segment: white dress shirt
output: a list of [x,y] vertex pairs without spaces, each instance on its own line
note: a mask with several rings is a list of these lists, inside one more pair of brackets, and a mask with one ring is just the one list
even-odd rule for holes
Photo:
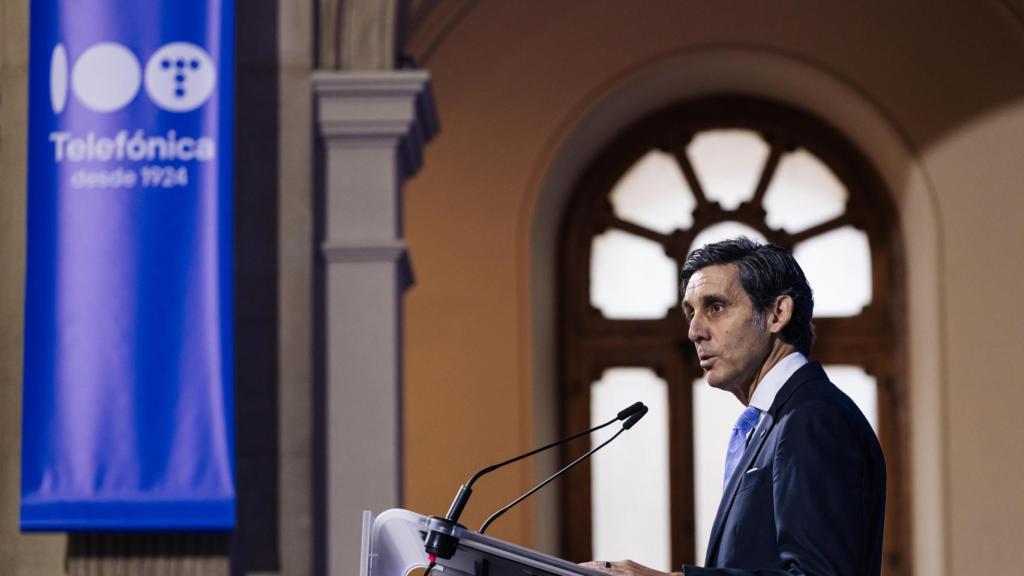
[[758,409],[760,413],[757,425],[759,426],[773,403],[778,392],[781,388],[797,370],[807,363],[808,359],[801,352],[793,352],[776,363],[762,379],[755,388],[749,405]]

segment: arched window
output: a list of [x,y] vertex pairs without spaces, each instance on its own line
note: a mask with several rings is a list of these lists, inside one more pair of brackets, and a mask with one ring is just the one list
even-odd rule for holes
[[[723,459],[730,428],[743,407],[729,394],[711,389],[704,383],[679,305],[678,272],[688,251],[705,243],[742,235],[790,248],[805,271],[815,294],[816,341],[811,357],[822,362],[833,380],[857,402],[880,437],[889,470],[884,572],[905,574],[906,526],[903,463],[904,428],[899,237],[891,201],[875,171],[858,151],[836,131],[810,115],[787,106],[747,97],[722,96],[683,103],[643,119],[611,143],[579,180],[563,226],[560,273],[562,424],[567,433],[607,418],[637,399],[653,408],[646,420],[566,480],[563,492],[564,552],[572,560],[629,557],[665,570],[701,560],[721,493]],[[564,452],[567,462],[591,446],[582,440]]]

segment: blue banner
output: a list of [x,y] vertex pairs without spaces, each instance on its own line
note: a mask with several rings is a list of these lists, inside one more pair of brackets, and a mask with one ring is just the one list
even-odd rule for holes
[[26,284],[21,523],[22,530],[90,530],[231,529],[235,522],[233,383],[232,217],[234,21],[232,0],[32,0],[31,7],[29,103],[28,232]]

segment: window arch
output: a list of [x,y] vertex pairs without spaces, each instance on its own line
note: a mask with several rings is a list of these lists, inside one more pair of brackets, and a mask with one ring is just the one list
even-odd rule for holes
[[[566,556],[574,560],[617,554],[607,543],[619,539],[603,520],[614,516],[623,531],[638,530],[622,520],[622,506],[634,510],[645,531],[645,551],[664,569],[703,559],[701,533],[718,502],[701,475],[722,474],[703,463],[716,449],[706,424],[725,428],[731,421],[706,416],[726,396],[705,395],[701,372],[678,305],[678,272],[688,251],[705,243],[742,234],[792,249],[814,288],[816,341],[811,357],[826,365],[834,379],[856,400],[875,427],[886,455],[889,471],[884,571],[888,574],[906,574],[907,538],[903,448],[905,444],[902,329],[901,253],[895,211],[880,178],[864,156],[834,129],[809,114],[782,104],[744,96],[719,96],[688,101],[653,114],[620,134],[596,159],[577,182],[562,228],[559,288],[562,426],[569,433],[605,417],[619,399],[647,397],[660,405],[665,418],[646,421],[648,438],[622,439],[620,453],[611,457],[620,469],[645,466],[630,479],[595,460],[567,478],[563,488],[563,545]],[[609,494],[645,494],[643,499],[617,504],[593,494],[608,487]],[[564,451],[567,462],[591,446],[583,439]]]

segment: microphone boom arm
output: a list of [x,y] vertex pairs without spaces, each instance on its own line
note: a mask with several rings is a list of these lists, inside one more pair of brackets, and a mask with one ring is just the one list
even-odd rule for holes
[[596,427],[582,431],[566,438],[560,439],[526,453],[484,468],[475,473],[466,484],[466,488],[470,488],[479,477],[494,470],[562,444],[604,428],[612,424],[618,420],[618,416]]
[[528,491],[491,515],[482,525],[478,532],[482,535],[492,522],[502,515],[507,511],[565,473],[600,449],[614,440],[628,428],[623,427],[610,438],[599,445],[593,448],[569,464],[562,468]]
[[[462,528],[458,521],[472,493],[472,485],[482,476],[494,470],[596,431],[610,425],[616,421],[625,421],[622,429],[611,438],[614,439],[623,431],[633,426],[649,409],[641,402],[637,402],[618,412],[616,417],[602,424],[493,465],[488,466],[475,473],[468,482],[460,487],[445,517],[430,516],[428,523],[428,529],[425,539],[425,547],[432,570],[437,558],[448,559],[452,557],[458,544],[459,538],[456,534],[457,530]],[[491,522],[510,508],[606,444],[605,442],[551,477],[535,488],[489,518],[481,532]]]

